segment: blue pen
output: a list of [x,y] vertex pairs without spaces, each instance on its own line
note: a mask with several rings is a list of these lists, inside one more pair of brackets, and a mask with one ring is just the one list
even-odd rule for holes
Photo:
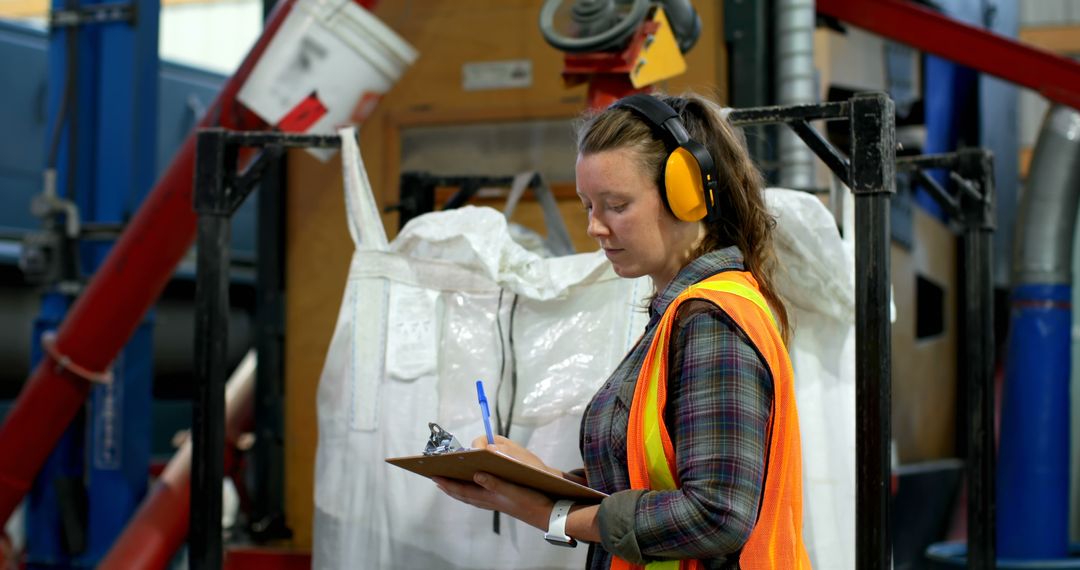
[[487,438],[489,444],[494,444],[495,442],[491,426],[488,402],[485,395],[482,380],[476,380],[476,387],[483,420]]

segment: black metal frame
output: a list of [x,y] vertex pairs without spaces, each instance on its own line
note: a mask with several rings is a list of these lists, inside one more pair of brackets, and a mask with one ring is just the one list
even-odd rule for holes
[[[782,123],[789,125],[815,152],[835,174],[851,188],[855,196],[856,348],[856,472],[856,566],[861,569],[887,570],[891,568],[892,539],[890,514],[891,438],[891,327],[889,319],[890,254],[889,201],[895,190],[895,122],[893,102],[882,93],[865,93],[843,102],[738,110],[730,112],[729,121],[738,126]],[[847,159],[808,124],[817,120],[848,120],[851,136],[851,149]]]
[[[228,333],[229,282],[230,255],[229,244],[231,217],[267,171],[279,163],[287,148],[338,148],[341,140],[336,136],[299,135],[269,132],[237,132],[216,128],[199,130],[197,139],[194,196],[194,208],[198,217],[197,246],[195,357],[195,399],[193,403],[191,505],[189,528],[189,562],[192,569],[221,569],[223,562],[222,527],[222,480],[224,475],[226,350]],[[243,172],[236,172],[239,153],[242,148],[262,148]],[[272,322],[276,319],[268,319],[268,334],[260,334],[260,347],[278,344]],[[281,217],[270,206],[264,214],[265,218]],[[281,364],[278,359],[270,358],[268,364],[275,366]],[[280,299],[271,299],[272,304],[280,308]],[[272,272],[281,271],[278,266],[267,268]],[[276,281],[272,275],[266,275],[267,282]],[[260,353],[260,370],[264,367]]]
[[[953,153],[901,158],[897,160],[897,169],[914,171],[916,180],[932,195],[954,222],[954,229],[960,233],[963,251],[961,257],[963,319],[965,333],[959,351],[964,374],[966,428],[965,473],[968,488],[967,517],[969,542],[967,567],[971,569],[990,569],[996,566],[996,535],[994,416],[994,363],[995,359],[993,305],[993,246],[995,186],[992,154],[985,149],[964,149]],[[955,194],[949,192],[923,171],[946,168],[957,190]]]
[[254,344],[258,358],[256,373],[254,412],[254,432],[256,436],[250,455],[250,480],[251,489],[247,530],[255,544],[292,538],[292,531],[286,526],[284,514],[284,474],[285,470],[284,447],[285,285],[286,161],[279,160],[269,166],[259,182],[257,212],[256,298],[254,310],[255,332]]
[[[894,104],[883,94],[859,94],[847,101],[812,105],[733,110],[728,118],[737,126],[783,123],[790,127],[855,194],[856,271],[857,485],[856,558],[859,569],[888,570],[891,566],[892,535],[890,510],[891,370],[891,328],[889,320],[890,248],[889,201],[895,190],[895,170],[910,170],[952,217],[962,232],[963,250],[962,259],[966,334],[960,349],[960,361],[966,363],[965,374],[967,428],[966,471],[969,492],[967,510],[969,534],[968,568],[994,568],[995,556],[995,535],[993,415],[994,403],[993,380],[994,353],[992,247],[994,185],[991,153],[981,149],[969,149],[947,154],[896,158]],[[847,158],[808,124],[815,120],[848,120],[852,150]],[[958,191],[955,197],[924,173],[922,169],[949,168]]]
[[[969,568],[993,567],[993,500],[992,391],[993,345],[990,237],[992,230],[992,172],[989,155],[982,151],[964,151],[950,155],[896,159],[894,104],[884,93],[865,93],[843,102],[733,110],[728,119],[736,126],[783,124],[790,126],[855,193],[856,348],[857,476],[856,561],[859,569],[890,570],[891,562],[890,480],[891,476],[891,327],[889,319],[890,252],[889,203],[895,188],[895,168],[910,169],[956,167],[961,191],[955,198],[936,186],[930,188],[947,205],[953,205],[964,228],[965,294],[970,297],[966,317],[977,335],[967,335],[963,349],[970,363],[968,389],[972,435],[968,452],[969,518],[972,545]],[[199,217],[196,312],[196,401],[194,407],[192,501],[190,532],[191,568],[218,569],[222,564],[221,521],[221,485],[224,445],[224,365],[228,299],[228,248],[229,218],[250,191],[255,180],[290,147],[338,147],[339,137],[237,132],[206,128],[199,132],[196,169],[195,208]],[[848,121],[851,135],[851,152],[845,157],[808,124],[815,120]],[[235,174],[237,152],[242,147],[263,148],[262,152],[242,174]]]
[[[399,211],[399,229],[404,227],[408,221],[422,214],[434,211],[438,207],[443,210],[454,209],[465,205],[482,188],[497,188],[510,187],[514,180],[514,176],[455,176],[435,175],[425,172],[401,172],[400,183],[400,199],[398,204],[388,207],[386,211]],[[435,191],[437,187],[455,187],[459,189],[442,206],[435,204]],[[530,183],[533,188],[540,180],[537,176]]]

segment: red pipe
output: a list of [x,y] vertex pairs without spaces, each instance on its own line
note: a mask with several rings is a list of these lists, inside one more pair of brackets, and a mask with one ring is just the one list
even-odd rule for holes
[[[94,371],[106,369],[129,339],[147,311],[157,299],[193,241],[197,224],[192,204],[195,139],[194,132],[187,139],[165,174],[155,186],[100,268],[61,324],[55,340],[56,351],[82,367]],[[59,367],[56,361],[45,357],[26,383],[0,429],[0,521],[6,521],[31,486],[34,478],[58,440],[84,404],[90,388],[89,382]],[[228,81],[198,126],[202,127],[218,125],[240,130],[266,127],[254,115],[236,103],[236,95],[296,1],[281,0],[270,17],[262,34],[237,71]]]
[[818,12],[834,17],[869,31],[1034,90],[1051,100],[1080,109],[1080,64],[1063,57],[957,21],[911,2],[895,0],[817,0],[816,8]]
[[168,466],[99,565],[99,569],[124,569],[129,568],[150,569],[165,568],[185,539],[189,524],[191,443],[186,441],[169,462]]
[[[177,550],[184,543],[189,523],[192,443],[188,438],[171,459],[154,487],[97,568],[101,570],[154,569],[166,568]],[[241,434],[250,430],[254,422],[254,407],[255,367],[253,354],[247,357],[227,384],[225,429],[227,441],[225,463],[227,473],[233,460],[230,451]]]

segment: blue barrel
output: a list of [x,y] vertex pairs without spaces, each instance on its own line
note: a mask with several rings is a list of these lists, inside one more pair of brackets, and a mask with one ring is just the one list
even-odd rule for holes
[[1050,559],[1068,557],[1070,405],[1071,286],[1067,284],[1039,285],[1018,285],[1013,289],[1007,365],[1001,422],[1001,432],[997,479],[997,546],[999,557],[1017,559]]

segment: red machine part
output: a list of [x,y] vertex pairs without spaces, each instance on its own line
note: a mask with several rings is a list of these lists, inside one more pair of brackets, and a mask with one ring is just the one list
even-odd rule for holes
[[[188,438],[171,459],[154,487],[99,565],[99,570],[154,569],[166,568],[176,551],[184,542],[189,527],[192,445]],[[231,450],[242,433],[250,430],[253,424],[255,380],[254,365],[244,362],[240,367],[241,372],[230,379],[226,389],[226,413],[225,426],[227,455],[225,459],[226,473],[234,460]]]
[[880,35],[1034,90],[1054,101],[1080,109],[1080,64],[1058,55],[1028,46],[1008,38],[957,21],[912,2],[896,0],[817,0],[816,7],[817,11]]
[[630,79],[630,75],[649,35],[655,33],[660,24],[655,21],[645,21],[638,28],[623,51],[619,52],[604,52],[566,55],[564,61],[563,80],[567,87],[588,82],[587,108],[597,110],[605,108],[618,99],[635,93],[651,91],[650,87],[638,89],[634,87]]
[[[155,302],[194,239],[197,219],[192,206],[195,136],[190,134],[163,177],[159,180],[82,295],[77,300],[56,333],[55,350],[88,371],[105,371],[131,336],[150,306]],[[46,356],[34,370],[0,428],[0,521],[6,521],[28,490],[51,450],[84,404],[90,389],[90,383]],[[266,124],[236,102],[236,96],[297,0],[281,0],[265,24],[263,33],[200,122],[198,127],[219,126],[239,130],[266,129]],[[359,0],[362,7],[373,8],[378,0]]]

